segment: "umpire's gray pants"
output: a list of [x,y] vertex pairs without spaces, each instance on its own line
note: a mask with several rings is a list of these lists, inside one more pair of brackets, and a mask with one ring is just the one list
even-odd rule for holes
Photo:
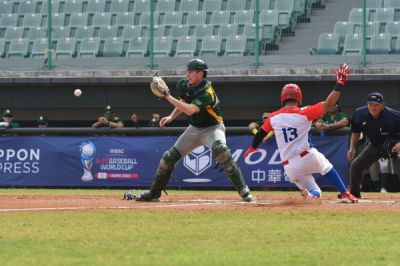
[[363,178],[364,170],[369,168],[376,161],[381,158],[382,154],[380,149],[378,149],[370,143],[369,143],[354,160],[350,163],[350,186],[352,194],[356,196],[360,196],[360,190]]

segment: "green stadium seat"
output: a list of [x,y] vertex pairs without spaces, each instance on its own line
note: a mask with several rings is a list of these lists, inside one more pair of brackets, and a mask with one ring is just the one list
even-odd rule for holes
[[138,38],[133,38],[130,40],[128,48],[126,54],[127,57],[144,57],[147,53],[148,47],[148,43],[149,41],[147,37],[136,37]]
[[11,1],[1,1],[0,4],[0,14],[11,14],[13,11],[13,2]]
[[398,21],[391,21],[393,22],[388,22],[385,28],[385,33],[390,33],[388,34],[396,35],[400,34],[400,22]]
[[[192,12],[188,12],[187,21],[186,23],[189,25],[201,25],[206,24],[207,13],[204,11],[194,11]],[[210,22],[211,24],[213,23],[211,22]]]
[[18,26],[19,16],[18,14],[3,14],[0,19],[0,28],[12,27],[16,27]]
[[362,38],[360,35],[356,34],[348,34],[350,35],[346,35],[343,48],[343,55],[361,55],[362,49]]
[[[272,8],[271,1],[272,0],[259,0],[259,10],[268,10]],[[256,11],[256,1],[258,0],[253,0],[251,1],[250,10],[252,10]]]
[[[169,35],[174,39],[176,39],[182,36],[188,36],[190,32],[190,25],[172,25],[169,30]],[[200,37],[198,36],[195,34],[196,37]]]
[[[256,24],[246,24],[244,27],[243,32],[246,37],[246,48],[247,54],[255,55],[256,35]],[[260,26],[259,31],[259,41],[263,40],[262,39],[261,36],[262,32],[262,28]]]
[[4,38],[0,38],[0,57],[3,58],[4,58],[5,54],[5,52],[6,40]]
[[[31,40],[45,38],[47,37],[47,28],[39,27],[30,27],[28,31],[28,38]],[[53,30],[54,32],[54,27]]]
[[279,12],[276,10],[262,10],[259,17],[259,21],[260,25],[269,25],[278,26],[279,20]]
[[124,41],[122,37],[109,37],[111,38],[106,38],[104,41],[104,46],[102,54],[102,56],[107,57],[115,57],[122,56],[123,54]]
[[178,38],[176,50],[176,56],[185,56],[192,57],[194,56],[196,52],[197,42],[197,38],[194,36],[182,36]]
[[222,10],[222,0],[208,0],[203,2],[202,10],[208,13],[215,12],[221,10]]
[[[90,38],[95,36],[95,27],[91,26],[85,26],[83,27],[77,27],[75,31],[74,36],[77,39]],[[70,36],[65,36],[68,37]]]
[[[380,23],[375,21],[368,21],[366,27],[366,32],[367,36],[374,34],[379,34],[380,32]],[[361,35],[362,35],[363,28],[362,25],[356,25],[354,28],[354,33]]]
[[254,22],[254,11],[250,10],[239,10],[241,11],[237,11],[234,16],[233,23],[240,25],[253,24]]
[[96,37],[91,37],[93,38],[85,38],[81,39],[81,43],[79,52],[78,53],[78,58],[92,58],[98,56],[100,47],[100,38]]
[[246,36],[242,35],[229,36],[226,42],[225,52],[224,55],[227,56],[244,56],[246,52]]
[[391,8],[400,9],[400,0],[384,0],[383,5],[383,7],[387,8]]
[[42,25],[43,18],[42,14],[25,14],[22,22],[22,26],[25,27],[41,27]]
[[[353,23],[355,25],[361,25],[363,22],[363,12],[361,8],[352,8],[349,13],[349,17],[348,21]],[[366,13],[366,20],[369,21],[370,21],[370,9],[367,8]]]
[[382,4],[383,6],[382,0],[366,0],[366,7],[369,8],[382,8]]
[[[60,27],[65,26],[65,14],[63,13],[53,13],[52,16],[52,26],[55,27]],[[45,15],[43,21],[42,20],[43,27],[47,27],[48,25],[48,20],[47,15]]]
[[76,53],[76,46],[77,42],[75,38],[62,38],[57,41],[57,44],[55,52],[55,58],[72,58]]
[[173,40],[171,36],[163,36],[161,37],[156,37],[154,38],[153,51],[153,55],[156,57],[165,57],[169,56],[172,52]]
[[305,0],[295,0],[294,5],[294,12],[297,17],[301,16],[310,17],[311,11],[311,7],[307,5],[307,1]]
[[80,13],[84,12],[83,9],[83,0],[66,0],[65,3],[61,12],[66,13]]
[[158,0],[157,3],[156,7],[156,11],[161,12],[159,13],[164,13],[169,12],[176,11],[176,0]]
[[105,27],[100,27],[98,31],[98,37],[100,37],[102,39],[116,37],[118,37],[119,29],[119,27],[117,26],[107,26]]
[[198,37],[196,38],[201,38],[208,35],[214,35],[215,33],[215,25],[213,24],[205,24],[201,25],[196,25],[194,29],[194,36]]
[[[230,24],[230,18],[231,14],[230,11],[216,11],[212,13],[210,19],[210,24]],[[201,22],[200,24],[202,24]]]
[[34,58],[45,58],[46,56],[46,52],[48,49],[48,39],[46,38],[38,38],[33,41],[31,56],[29,57]]
[[160,17],[160,24],[171,25],[181,25],[182,23],[183,16],[183,12],[178,11],[172,11],[174,12],[169,12],[165,13],[162,17],[162,20]]
[[282,10],[286,11],[286,10],[290,12],[288,13],[293,13],[294,11],[294,0],[278,0],[280,1],[276,1],[273,3],[273,7],[272,9],[277,10],[284,11]]
[[20,39],[24,37],[24,28],[20,27],[8,27],[5,32],[4,38],[7,39]]
[[25,1],[17,1],[13,3],[17,4],[16,10],[18,10],[14,13],[25,14],[36,13],[37,11],[37,2],[34,0],[32,1],[29,0]]
[[[150,12],[150,1],[146,0],[136,0],[135,2],[134,0],[133,12],[137,13]],[[155,10],[156,3],[154,3],[153,7]]]
[[229,0],[228,2],[227,0],[226,10],[234,12],[241,10],[246,10],[246,5],[247,1],[245,0]]
[[[71,37],[71,28],[67,26],[65,27],[54,27],[53,29],[53,33],[52,35],[53,39],[60,39],[67,38]],[[76,32],[75,33],[76,35]]]
[[218,34],[224,38],[222,39],[224,39],[230,36],[235,36],[238,34],[238,30],[239,28],[237,24],[221,24],[218,28]]
[[110,9],[109,11],[113,13],[124,12],[130,12],[130,1],[128,0],[112,0],[110,5]]
[[343,47],[344,42],[346,35],[353,34],[354,32],[354,25],[352,22],[346,21],[337,21],[334,26],[333,33],[339,35],[339,43],[340,47]]
[[377,34],[371,35],[371,36],[368,53],[371,54],[389,54],[391,51],[391,42],[392,38],[391,34],[390,34],[380,33],[382,34]]
[[203,37],[201,44],[201,48],[199,52],[199,56],[217,56],[221,53],[222,37],[218,35],[209,35],[211,36],[207,36]]
[[125,40],[129,40],[133,38],[136,38],[142,36],[142,26],[132,25],[130,26],[126,26],[124,27],[122,32],[122,36]]
[[377,8],[375,11],[374,17],[374,21],[378,22],[385,23],[392,21],[394,21],[394,8]]
[[[92,14],[97,13],[101,13],[105,12],[106,4],[106,0],[88,0],[88,2],[86,8],[86,12]],[[125,10],[124,12],[126,12]]]
[[[150,12],[145,12],[140,14],[140,19],[139,24],[145,26],[149,27],[150,25]],[[155,12],[153,13],[154,25],[158,24],[159,18],[159,12]]]
[[[60,5],[61,1],[59,0],[53,0],[51,1],[52,13],[60,13]],[[48,1],[44,0],[42,0],[39,12],[43,14],[48,14]]]
[[318,41],[318,45],[316,49],[315,54],[320,55],[334,55],[339,53],[339,43],[340,39],[339,35],[338,35],[334,33],[320,33]]
[[[167,27],[164,25],[154,25],[153,33],[155,37],[159,37],[166,36],[166,31]],[[150,33],[150,29],[148,29],[149,35]]]
[[92,25],[96,27],[106,26],[110,26],[111,24],[112,14],[110,13],[95,13],[93,17]]
[[[400,54],[400,34],[398,35],[396,35],[396,41],[393,51],[393,53],[398,54]],[[0,44],[0,49],[1,49],[1,45]],[[1,50],[0,51],[1,53]]]
[[122,13],[117,13],[116,22],[117,25],[122,26],[127,26],[134,25],[135,23],[135,13],[129,12],[126,12]]
[[199,11],[199,0],[181,0],[179,7],[179,11],[184,12]]
[[29,46],[29,42],[30,42],[28,38],[21,38],[17,39],[11,39],[10,41],[9,50],[7,54],[8,59],[9,58],[14,57],[26,57],[28,56]]

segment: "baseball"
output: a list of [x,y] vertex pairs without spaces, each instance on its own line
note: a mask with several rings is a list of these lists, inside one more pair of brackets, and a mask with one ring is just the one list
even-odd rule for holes
[[82,92],[80,89],[76,89],[74,92],[74,95],[77,97],[81,96]]

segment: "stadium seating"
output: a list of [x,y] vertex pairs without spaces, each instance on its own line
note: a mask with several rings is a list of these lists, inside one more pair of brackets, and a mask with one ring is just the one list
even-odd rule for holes
[[[86,12],[91,13],[89,14],[101,13],[105,12],[106,2],[106,0],[89,0],[86,8]],[[126,12],[125,10],[124,12]]]
[[369,8],[382,8],[383,6],[382,0],[366,0],[366,7]]
[[333,33],[338,35],[339,37],[339,46],[342,47],[343,47],[344,42],[346,35],[353,34],[354,32],[354,25],[352,22],[346,21],[337,21],[334,25]]
[[215,31],[214,33],[215,26],[212,24],[205,24],[201,25],[196,25],[196,27],[194,29],[194,35],[200,38],[209,35],[214,35]]
[[[379,34],[380,30],[380,23],[376,21],[368,21],[366,25],[366,34],[369,35],[375,34]],[[361,35],[362,33],[363,28],[362,25],[357,25],[359,26],[354,27],[354,33]]]
[[156,11],[161,12],[171,12],[176,11],[176,1],[174,0],[158,0],[157,3],[156,7]]
[[102,54],[102,56],[109,57],[122,56],[123,54],[124,41],[122,37],[109,37],[104,39],[104,46]]
[[250,10],[241,10],[236,12],[234,16],[233,23],[240,25],[245,25],[250,24],[250,25],[254,23],[254,11]]
[[20,27],[10,27],[6,29],[4,37],[6,38],[4,39],[19,39],[24,37],[24,28]]
[[81,41],[80,49],[78,53],[78,57],[81,58],[90,58],[98,56],[100,48],[100,39],[97,37],[93,37],[89,38],[83,38]]
[[176,50],[176,56],[194,56],[196,52],[197,42],[197,38],[194,36],[182,36],[178,38]]
[[[396,36],[396,40],[395,45],[393,49],[393,53],[398,54],[400,54],[400,34]],[[1,48],[1,43],[0,45],[0,50]],[[1,53],[1,49],[0,51]]]
[[183,18],[183,14],[184,13],[180,12],[172,11],[174,12],[169,12],[164,14],[162,17],[163,17],[160,22],[160,24],[171,25],[181,25],[182,23]]
[[128,48],[126,54],[127,57],[133,57],[137,56],[142,57],[146,55],[148,50],[148,43],[149,41],[147,37],[136,37],[138,38],[133,38],[130,40]]
[[77,42],[75,38],[72,38],[68,37],[66,38],[62,38],[57,41],[57,44],[55,53],[55,57],[58,58],[72,58],[76,53],[76,46]]
[[31,58],[45,58],[46,56],[46,51],[48,48],[48,39],[46,38],[37,38],[39,39],[35,39],[32,46]]
[[135,2],[134,0],[133,12],[137,13],[150,12],[150,1],[146,0],[136,0]]
[[[93,17],[92,24],[94,26],[99,28],[103,26],[105,26],[106,27],[111,25],[112,14],[110,13],[95,13]],[[82,26],[86,26],[84,25],[82,24]]]
[[129,12],[125,12],[121,13],[117,13],[116,16],[116,24],[120,26],[127,26],[134,25],[135,23],[135,13]]
[[0,14],[11,14],[13,11],[13,3],[10,1],[1,1],[0,4]]
[[388,34],[383,33],[379,34],[375,34],[371,35],[370,43],[368,51],[369,54],[389,54],[391,51],[391,41],[392,37],[391,34]]
[[338,35],[334,33],[321,33],[319,37],[318,43],[318,47],[315,49],[314,54],[321,55],[334,55],[339,53],[339,45],[340,39],[339,35]]
[[181,0],[180,3],[179,7],[179,11],[183,12],[187,12],[195,10],[199,10],[199,0]]
[[237,35],[238,33],[238,28],[239,28],[237,24],[221,24],[218,28],[218,34],[224,38]]
[[28,56],[29,44],[29,39],[27,38],[20,38],[18,39],[11,39],[10,42],[9,50],[7,54],[8,59],[9,58],[14,57],[26,57]]
[[[189,36],[190,30],[190,25],[186,25],[171,25],[171,27],[169,29],[169,35],[174,39],[178,38],[182,36]],[[205,36],[203,35],[198,35],[196,32],[196,28],[194,36],[199,37]],[[203,25],[206,26],[214,26],[212,25]]]
[[[71,37],[71,28],[67,26],[68,27],[55,27],[54,26],[52,35],[53,39],[60,39],[67,38]],[[79,28],[79,30],[81,29],[83,28]],[[77,31],[76,29],[75,33],[76,35],[76,31]]]
[[42,25],[43,16],[40,14],[25,14],[22,22],[22,26],[25,27],[41,27]]
[[350,35],[346,35],[344,43],[343,51],[343,55],[360,55],[362,50],[362,38],[360,35],[356,34],[348,34]]
[[203,37],[203,39],[201,44],[201,48],[199,54],[201,56],[217,56],[220,54],[221,50],[222,41],[222,37],[218,35],[211,35]]
[[156,37],[154,38],[153,49],[153,53],[155,57],[166,57],[171,55],[173,46],[173,40],[171,36],[163,36],[161,37]]
[[142,26],[130,25],[132,26],[126,26],[124,27],[122,32],[122,36],[125,40],[129,40],[133,38],[136,38],[142,36]]
[[130,12],[130,1],[128,0],[114,0],[110,2],[110,9],[109,11],[113,13],[124,12]]
[[0,26],[1,28],[12,27],[17,27],[19,22],[19,15],[17,14],[3,14],[0,19]]
[[226,10],[235,12],[238,11],[242,10],[246,10],[246,0],[228,0],[227,3]]
[[[46,38],[47,36],[47,28],[39,27],[31,27],[33,28],[29,28],[27,36],[30,40],[40,39],[42,38]],[[54,37],[54,31],[53,33],[53,39]]]
[[233,36],[229,36],[226,42],[225,52],[224,55],[227,56],[241,56],[245,55],[246,51],[246,37],[243,35],[235,35]]
[[60,12],[67,13],[82,13],[83,11],[83,0],[69,0],[64,2],[63,10],[60,10]]
[[20,1],[14,2],[16,5],[16,12],[14,13],[25,14],[36,13],[37,11],[37,2],[34,0],[30,1],[30,0],[26,1]]
[[[228,11],[214,11],[216,12],[212,12],[210,20],[210,24],[222,25],[223,24],[230,24],[230,17],[231,13]],[[199,24],[203,24],[205,23],[205,19],[203,23],[197,23]]]
[[0,56],[2,59],[5,55],[5,51],[6,41],[4,38],[0,38]]
[[203,2],[202,11],[208,12],[212,12],[222,10],[222,0],[208,0]]
[[186,23],[190,25],[201,25],[206,24],[207,13],[204,11],[191,11],[193,12],[188,12],[187,21]]
[[[76,28],[74,36],[76,39],[80,39],[94,37],[95,28],[91,26],[83,26],[85,27],[80,27]],[[68,36],[61,36],[64,37],[70,37]]]

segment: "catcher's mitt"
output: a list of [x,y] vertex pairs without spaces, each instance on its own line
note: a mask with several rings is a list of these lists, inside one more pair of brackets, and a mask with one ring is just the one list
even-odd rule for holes
[[160,98],[163,98],[171,93],[167,85],[163,79],[156,74],[155,77],[154,75],[150,84],[150,88],[153,94]]

